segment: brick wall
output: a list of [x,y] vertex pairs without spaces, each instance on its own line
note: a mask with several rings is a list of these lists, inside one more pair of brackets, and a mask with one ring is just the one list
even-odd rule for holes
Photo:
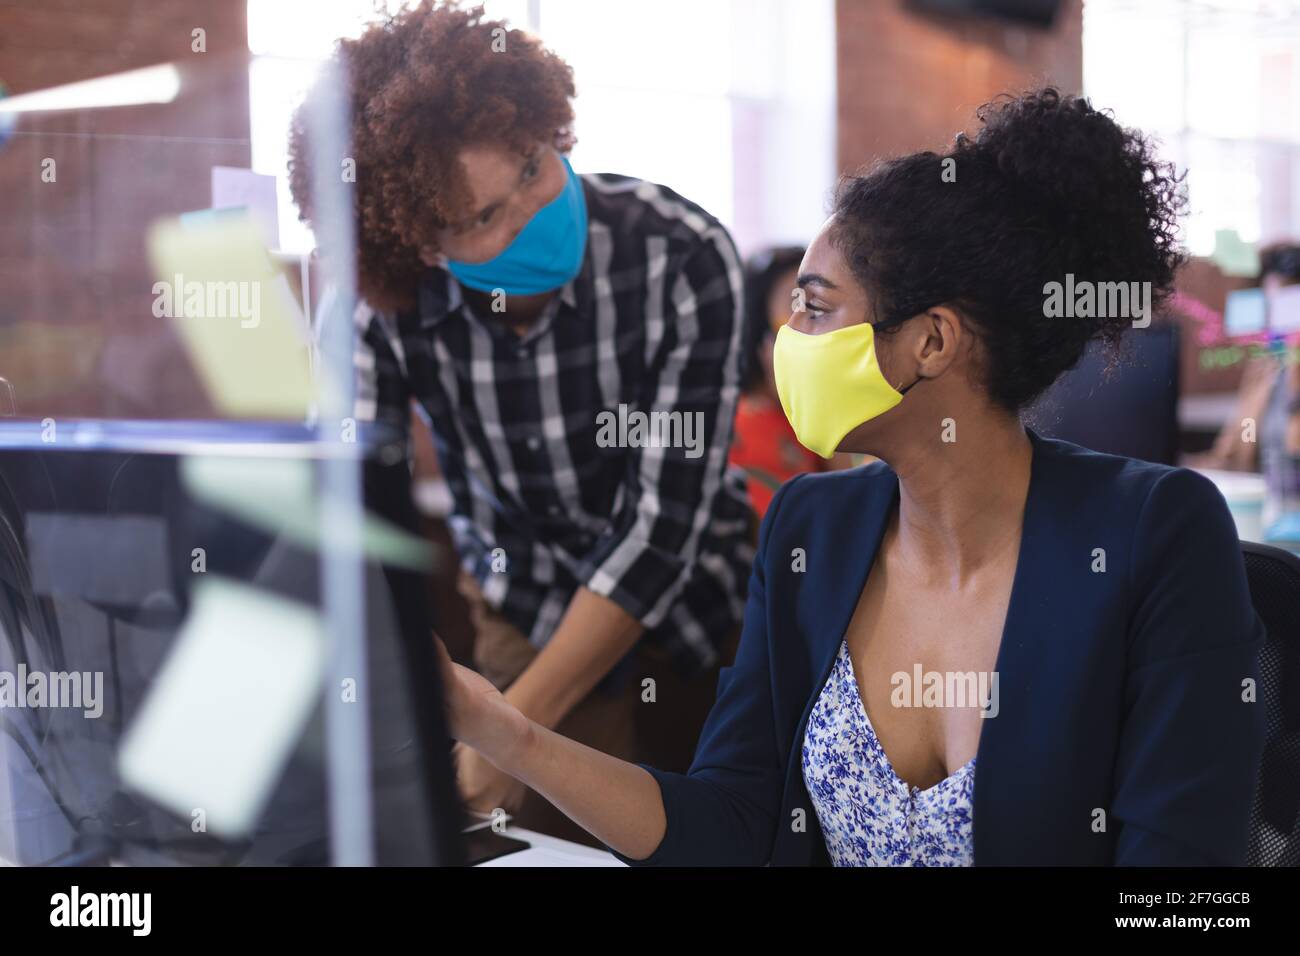
[[957,131],[969,127],[976,107],[1000,93],[1051,83],[1073,94],[1082,88],[1082,0],[1065,0],[1050,31],[1005,21],[916,13],[900,0],[839,0],[837,7],[839,166],[845,172],[878,158],[947,145]]
[[[27,115],[0,156],[0,374],[14,384],[21,416],[175,417],[208,414],[208,405],[167,326],[151,314],[153,278],[145,256],[144,237],[148,225],[158,217],[209,205],[211,165],[249,165],[245,3],[241,0],[94,0],[0,0],[0,79],[13,95],[163,63],[176,63],[182,79],[180,95],[170,104]],[[54,159],[57,181],[42,182],[42,162]],[[194,52],[192,30],[205,30],[206,52]]]
[[[996,20],[917,14],[900,0],[837,0],[838,113],[838,155],[840,171],[850,171],[881,158],[949,144],[957,131],[971,128],[975,108],[998,94],[1051,84],[1071,94],[1082,91],[1082,0],[1065,0],[1050,31]],[[1184,392],[1234,389],[1241,370],[1202,371],[1192,323],[1186,325],[1183,337],[1182,378]],[[1195,262],[1181,273],[1178,287],[1221,311],[1227,290],[1243,284],[1226,280],[1211,263]]]

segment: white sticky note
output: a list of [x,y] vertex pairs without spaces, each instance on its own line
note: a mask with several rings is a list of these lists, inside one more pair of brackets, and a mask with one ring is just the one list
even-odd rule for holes
[[314,609],[214,575],[197,583],[191,610],[149,694],[126,733],[118,757],[120,777],[128,786],[189,821],[201,810],[209,832],[236,837],[251,833],[321,692],[326,648],[320,614]]
[[1280,287],[1271,294],[1269,305],[1269,325],[1271,331],[1281,334],[1288,334],[1300,331],[1300,285]]
[[269,249],[279,248],[278,206],[276,180],[272,175],[260,174],[244,168],[213,166],[211,173],[211,204],[213,209],[246,209],[257,223]]

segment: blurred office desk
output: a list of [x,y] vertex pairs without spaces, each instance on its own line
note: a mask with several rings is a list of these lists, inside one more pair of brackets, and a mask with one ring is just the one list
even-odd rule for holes
[[[608,852],[521,828],[508,827],[504,835],[529,843],[529,848],[476,865],[482,867],[538,868],[567,867],[627,867]],[[12,867],[18,865],[0,855],[0,867]]]
[[[477,865],[483,867],[539,868],[562,867],[627,867],[608,852],[525,829],[511,826],[504,831],[504,835],[528,843],[530,848],[499,857]],[[0,867],[17,865],[0,855]]]
[[1257,473],[1198,468],[1194,470],[1211,480],[1225,499],[1236,525],[1239,538],[1244,541],[1262,542],[1264,538],[1263,512],[1266,495],[1265,479]]
[[484,867],[627,867],[608,852],[510,825],[503,834],[530,844],[529,849],[495,858],[478,865]]
[[[519,827],[509,826],[504,832],[505,836],[528,843],[528,849],[492,859],[477,865],[483,867],[539,868],[560,867],[612,867],[627,868],[625,864],[608,852]],[[0,855],[0,867],[18,865]]]
[[1235,391],[1209,393],[1187,394],[1180,396],[1178,403],[1178,416],[1181,427],[1186,430],[1203,431],[1216,433],[1233,415],[1239,397]]
[[1185,454],[1204,452],[1211,447],[1224,426],[1238,414],[1238,394],[1234,391],[1180,395],[1177,404],[1177,414],[1179,438],[1179,450]]
[[1294,514],[1283,517],[1275,513],[1269,514],[1266,506],[1267,490],[1264,476],[1251,472],[1222,471],[1213,469],[1194,469],[1214,482],[1226,501],[1241,540],[1266,544],[1300,555],[1300,540]]

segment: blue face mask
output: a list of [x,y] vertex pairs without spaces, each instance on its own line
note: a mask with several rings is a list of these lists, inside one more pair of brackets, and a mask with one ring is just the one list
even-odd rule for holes
[[579,273],[585,252],[588,224],[586,203],[582,185],[566,158],[562,158],[569,178],[556,198],[537,212],[505,250],[486,262],[474,264],[448,261],[447,268],[462,285],[485,292],[503,290],[506,294],[527,295],[549,291],[561,287]]

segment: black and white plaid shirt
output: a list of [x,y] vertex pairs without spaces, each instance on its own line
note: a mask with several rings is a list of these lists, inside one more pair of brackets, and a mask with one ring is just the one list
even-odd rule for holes
[[[742,268],[729,234],[712,216],[665,187],[617,175],[582,176],[588,209],[588,241],[581,273],[564,286],[522,338],[497,318],[475,316],[448,272],[432,268],[421,283],[416,310],[391,316],[359,308],[357,417],[405,426],[413,397],[427,416],[453,501],[450,525],[463,565],[478,580],[486,598],[539,647],[549,640],[579,584],[611,599],[646,626],[647,639],[661,644],[684,674],[697,672],[715,662],[717,646],[740,621],[753,550],[749,543],[751,516],[743,474],[727,465],[742,362]],[[611,425],[636,419],[648,412],[648,433]],[[676,442],[676,448],[649,440],[651,433]]]

